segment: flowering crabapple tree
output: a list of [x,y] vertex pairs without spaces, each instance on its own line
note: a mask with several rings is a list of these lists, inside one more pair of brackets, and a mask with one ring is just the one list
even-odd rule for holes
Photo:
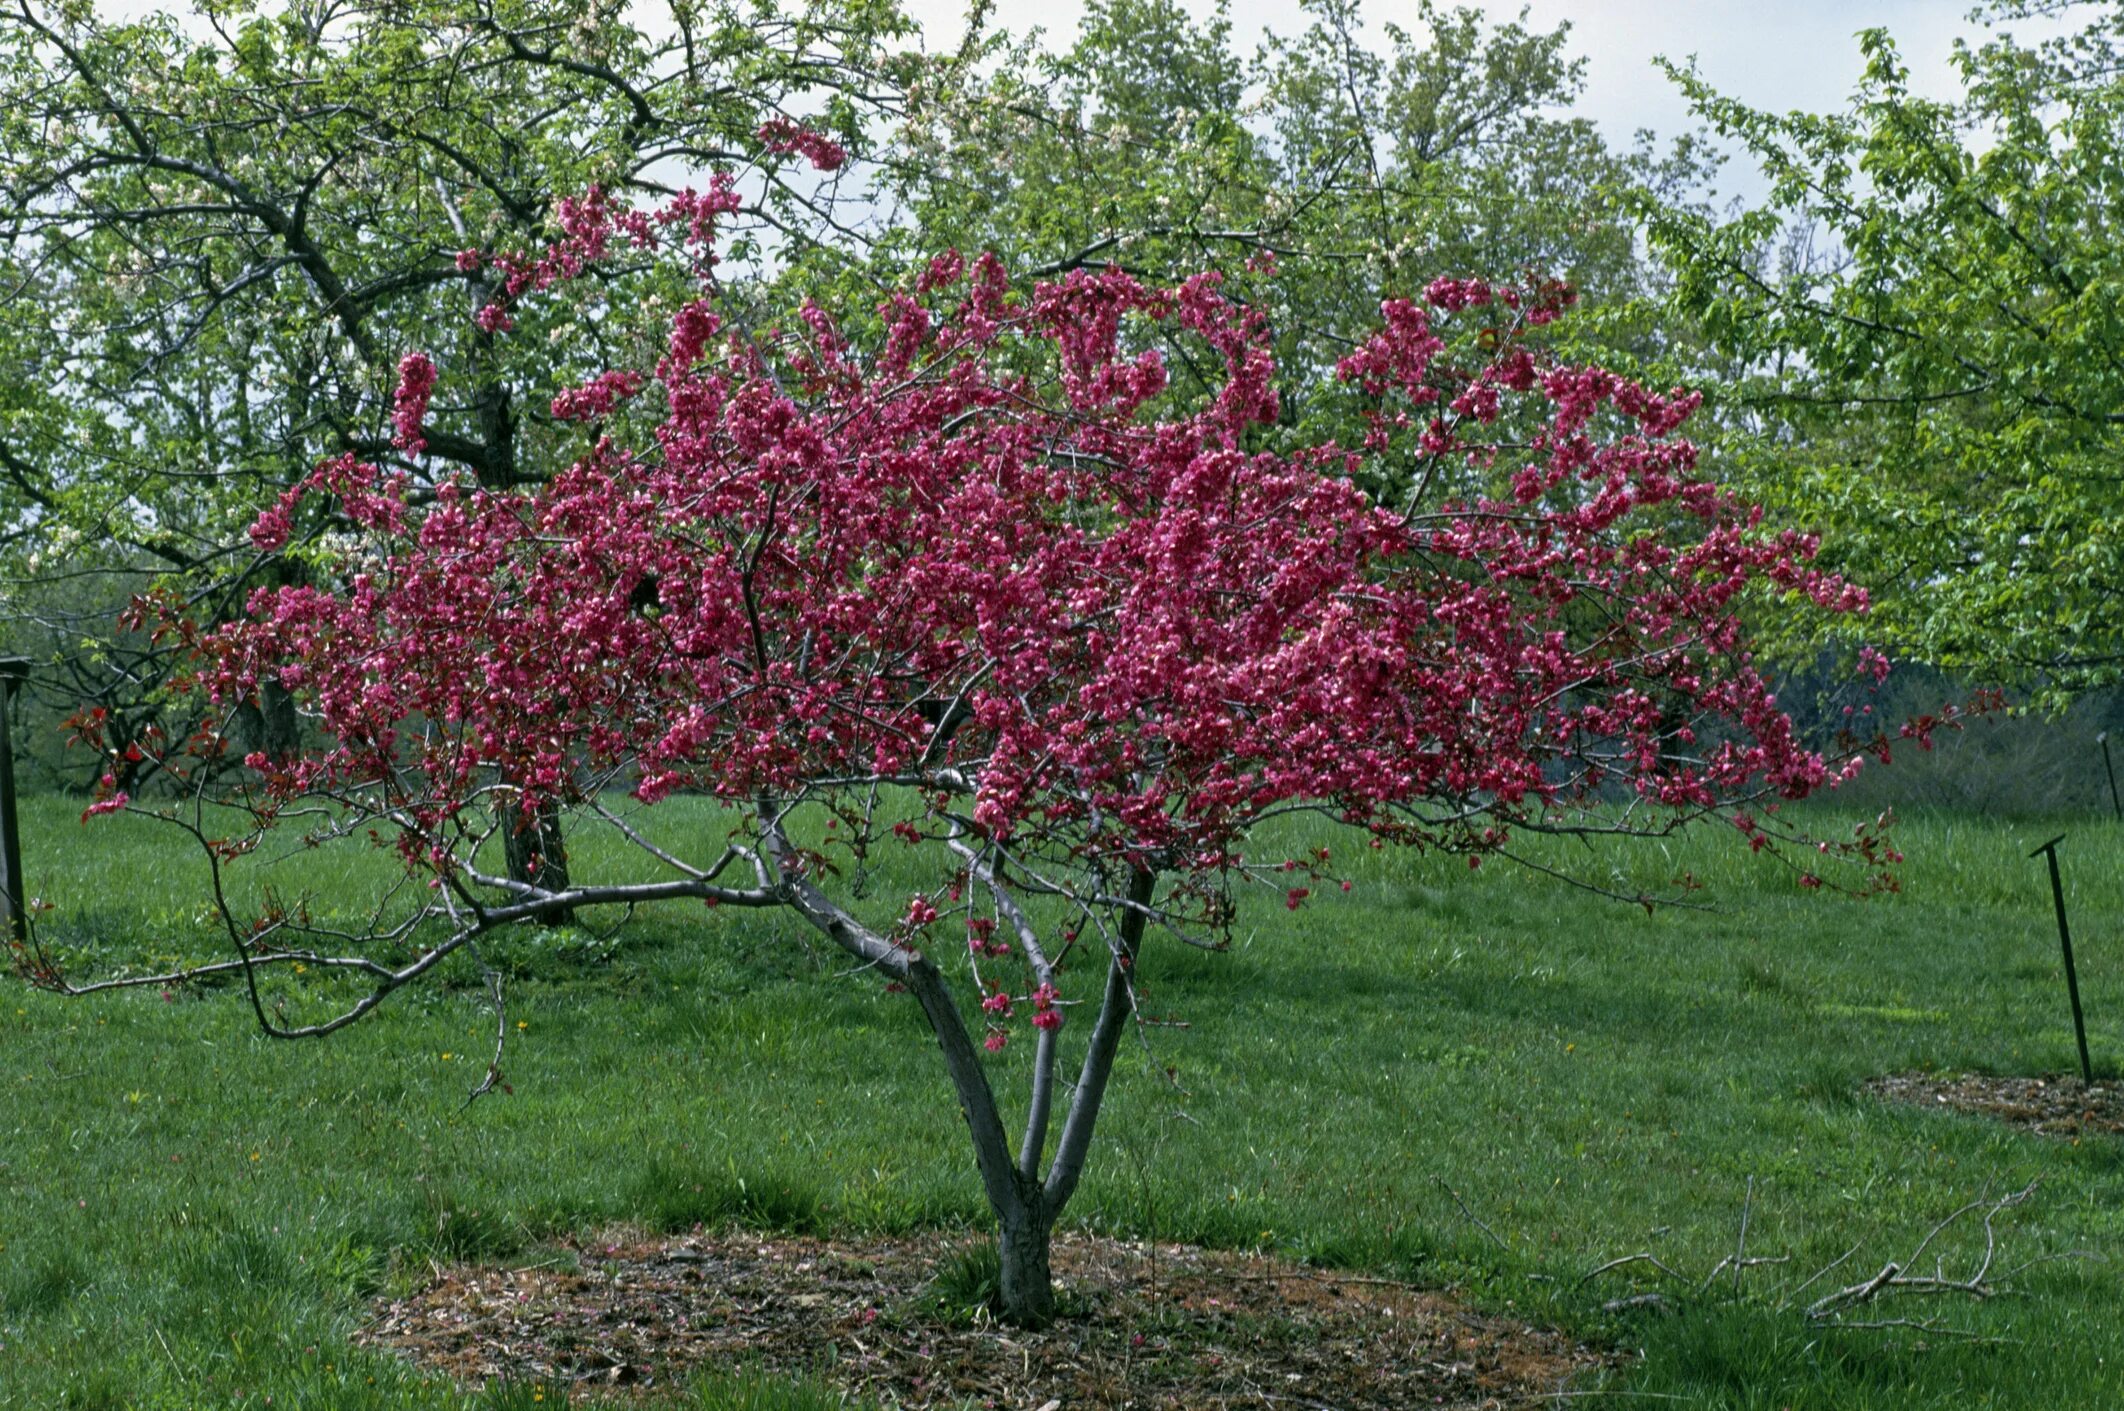
[[[541,256],[502,257],[495,330],[518,301],[617,256],[686,260],[703,282],[653,357],[558,390],[551,414],[583,426],[574,464],[536,489],[497,489],[335,457],[260,515],[253,538],[273,551],[300,514],[338,515],[361,541],[309,585],[259,590],[237,624],[196,628],[173,603],[140,609],[197,655],[193,686],[226,715],[275,682],[301,701],[319,745],[283,758],[252,754],[229,795],[250,821],[241,837],[215,836],[205,809],[188,821],[211,857],[234,958],[119,985],[238,974],[269,1033],[328,1035],[507,926],[584,908],[684,903],[786,914],[918,1006],[936,1039],[999,1230],[1002,1312],[1025,1324],[1052,1317],[1049,1235],[1085,1172],[1119,1048],[1139,1027],[1134,972],[1150,945],[1224,946],[1242,884],[1261,882],[1293,910],[1334,873],[1326,852],[1281,858],[1250,851],[1249,834],[1282,815],[1323,814],[1382,844],[1506,855],[1527,831],[1657,833],[1715,813],[1767,843],[1777,808],[1844,773],[1805,747],[1748,658],[1739,612],[1744,598],[1854,612],[1863,594],[1808,567],[1813,548],[1697,476],[1681,427],[1697,399],[1653,393],[1598,368],[1543,365],[1520,335],[1557,315],[1569,295],[1449,280],[1382,308],[1383,323],[1336,371],[1368,416],[1364,443],[1269,450],[1279,409],[1267,327],[1208,276],[1156,288],[1113,270],[1022,286],[994,259],[944,254],[879,310],[874,339],[812,306],[783,331],[737,331],[719,313],[712,254],[715,219],[734,199],[724,183],[651,212],[619,209],[593,194],[564,208],[565,235]],[[289,905],[243,912],[219,881],[233,858],[298,817],[315,841],[391,847],[420,887],[356,936]],[[631,847],[634,875],[551,887],[490,864],[495,833],[532,828],[549,805]],[[416,467],[431,403],[452,372],[413,351],[403,361],[393,431]],[[277,969],[299,963],[347,983],[347,1004],[299,1023],[269,996]],[[647,809],[682,793],[720,801],[697,837],[652,836]],[[901,848],[920,881],[910,895],[863,896],[864,862]],[[1171,358],[1215,369],[1210,397],[1183,405],[1167,386]],[[1447,358],[1440,329],[1482,327],[1479,361]],[[1406,493],[1378,499],[1357,488],[1388,472]],[[1489,478],[1496,494],[1459,497],[1435,489]]]

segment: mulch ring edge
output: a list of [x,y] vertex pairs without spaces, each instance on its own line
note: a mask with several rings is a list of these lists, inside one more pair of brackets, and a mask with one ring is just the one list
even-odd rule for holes
[[1887,1074],[1864,1082],[1861,1090],[1872,1097],[1931,1110],[1945,1109],[1999,1121],[2040,1135],[2076,1141],[2087,1135],[2124,1136],[2124,1083],[2100,1080],[2089,1086],[2076,1075],[2023,1076],[1949,1072]]
[[624,1228],[561,1242],[554,1258],[520,1266],[462,1264],[440,1267],[418,1293],[378,1303],[356,1338],[471,1386],[499,1378],[654,1397],[698,1371],[749,1368],[773,1375],[820,1378],[885,1406],[1084,1410],[1122,1407],[1179,1411],[1328,1406],[1340,1411],[1387,1411],[1418,1406],[1477,1411],[1544,1404],[1617,1357],[1557,1333],[1472,1309],[1450,1293],[1248,1253],[1066,1233],[1055,1237],[1054,1267],[1066,1314],[1054,1327],[1033,1333],[940,1312],[925,1295],[933,1269],[977,1240],[937,1237],[828,1239],[737,1230],[662,1237]]

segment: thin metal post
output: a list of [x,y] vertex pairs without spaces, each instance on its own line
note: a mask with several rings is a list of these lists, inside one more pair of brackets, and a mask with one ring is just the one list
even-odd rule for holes
[[2041,854],[2047,857],[2050,880],[2061,943],[2068,989],[2084,1081],[2091,1086],[2093,1079],[2081,1002],[2056,850],[2057,844],[2063,841],[2065,835],[2059,835],[2033,851],[2031,857]]
[[2112,795],[2113,815],[2117,821],[2124,822],[2124,797],[2120,797],[2119,790],[2109,747],[2107,731],[2098,733],[2097,740],[2102,749],[2109,786]]
[[23,884],[18,816],[11,742],[11,717],[9,709],[15,685],[26,677],[29,661],[25,658],[0,658],[0,904],[5,906],[10,935],[17,944],[27,944],[27,899]]

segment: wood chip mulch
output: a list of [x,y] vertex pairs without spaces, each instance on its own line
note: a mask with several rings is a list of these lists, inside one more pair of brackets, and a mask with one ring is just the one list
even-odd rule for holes
[[1881,1098],[1930,1107],[1941,1106],[2010,1123],[2044,1135],[2076,1139],[2089,1134],[2124,1135],[2124,1086],[2099,1081],[2090,1086],[2076,1076],[2008,1077],[1968,1074],[1923,1073],[1894,1075],[1873,1079],[1864,1086],[1867,1092]]
[[665,1240],[626,1232],[572,1243],[541,1267],[457,1266],[438,1269],[431,1285],[412,1297],[382,1304],[356,1340],[389,1348],[468,1385],[504,1377],[654,1395],[700,1369],[751,1367],[776,1374],[821,1376],[886,1406],[1007,1408],[1011,1411],[1221,1411],[1239,1407],[1350,1411],[1443,1407],[1472,1411],[1549,1404],[1575,1377],[1611,1359],[1554,1333],[1472,1312],[1447,1295],[1391,1281],[1313,1269],[1259,1255],[1058,1235],[1053,1260],[1065,1316],[1050,1329],[1032,1333],[939,1313],[923,1291],[951,1247],[940,1238],[852,1240],[699,1232]]

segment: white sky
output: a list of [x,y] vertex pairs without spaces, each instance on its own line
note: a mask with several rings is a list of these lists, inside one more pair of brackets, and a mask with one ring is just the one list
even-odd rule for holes
[[[1855,35],[1866,26],[1884,26],[1896,37],[1916,90],[1947,97],[1958,88],[1949,61],[1954,38],[1982,34],[1965,16],[1972,0],[1524,0],[1532,26],[1545,30],[1569,20],[1571,53],[1588,59],[1585,94],[1577,110],[1594,119],[1614,145],[1627,146],[1641,127],[1669,138],[1689,126],[1687,107],[1651,64],[1656,55],[1682,60],[1694,55],[1714,88],[1760,109],[1826,111],[1842,107],[1863,67]],[[1051,46],[1070,42],[1084,10],[1084,0],[995,0],[993,22],[1017,33],[1044,26]],[[1298,0],[1228,0],[1235,46],[1249,55],[1264,28],[1289,33],[1305,24]],[[901,0],[925,30],[929,48],[954,47],[962,33],[968,0]],[[96,0],[99,13],[112,20],[166,8],[189,9],[189,0]],[[1366,18],[1415,28],[1415,0],[1366,0]],[[1447,7],[1471,2],[1501,21],[1517,17],[1523,0],[1443,0]],[[1754,195],[1762,183],[1730,167],[1719,185],[1729,194]],[[2079,25],[2029,21],[2013,27],[2023,41],[2046,37]],[[1216,0],[1181,0],[1200,17],[1213,14]]]
[[[1640,127],[1669,137],[1689,127],[1687,106],[1652,64],[1656,55],[1682,62],[1693,55],[1715,89],[1762,109],[1824,112],[1842,108],[1864,67],[1855,35],[1865,27],[1884,26],[1895,37],[1917,92],[1946,98],[1959,90],[1949,61],[1956,36],[1975,38],[1985,32],[1965,17],[1974,0],[1524,0],[1531,27],[1545,31],[1570,21],[1570,52],[1588,59],[1585,92],[1577,110],[1595,120],[1613,145],[1628,146]],[[1053,46],[1068,42],[1084,12],[1084,0],[995,0],[994,22],[1016,33],[1043,25]],[[1228,0],[1235,47],[1249,54],[1264,27],[1286,33],[1304,27],[1298,0]],[[955,43],[963,28],[967,0],[902,0],[938,47]],[[1416,29],[1414,0],[1367,0],[1365,17]],[[1471,3],[1501,22],[1518,17],[1523,0],[1444,0],[1444,8]],[[2026,22],[2009,27],[2028,42],[2079,27],[2079,23]],[[1752,194],[1761,183],[1730,168],[1720,186]],[[1181,0],[1197,16],[1212,16],[1216,0]]]

